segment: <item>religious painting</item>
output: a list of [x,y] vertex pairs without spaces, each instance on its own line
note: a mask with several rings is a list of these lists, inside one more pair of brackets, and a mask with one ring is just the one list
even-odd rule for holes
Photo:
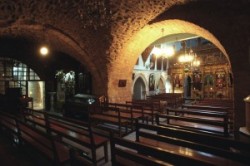
[[149,79],[149,91],[154,91],[155,87],[155,81],[154,74],[150,74]]
[[178,74],[174,74],[174,87],[178,88],[181,87],[182,87],[182,74],[176,73]]
[[216,87],[219,89],[221,89],[225,87],[226,85],[226,75],[225,71],[217,71],[216,74]]
[[212,87],[214,84],[214,80],[212,74],[207,74],[204,78],[204,86],[208,86]]
[[201,86],[201,74],[199,73],[194,73],[193,76],[193,86],[194,90],[199,90],[200,91],[202,87]]

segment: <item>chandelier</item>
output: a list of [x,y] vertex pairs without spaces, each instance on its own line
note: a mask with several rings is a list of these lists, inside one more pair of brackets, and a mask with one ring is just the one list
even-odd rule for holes
[[152,51],[153,54],[158,57],[168,58],[173,56],[175,52],[173,47],[170,46],[166,47],[160,47],[162,48],[156,47],[154,46],[153,50]]
[[189,63],[193,61],[194,60],[194,56],[195,56],[192,49],[189,49],[191,50],[187,53],[186,54],[186,49],[184,53],[185,54],[180,55],[178,59],[180,63]]
[[80,0],[77,11],[82,23],[84,28],[92,27],[95,29],[97,29],[101,27],[109,26],[110,20],[111,22],[111,15],[112,13],[110,9],[110,5],[109,0]]
[[199,65],[200,67],[201,62],[198,58],[196,53],[194,53],[194,52],[191,48],[190,50],[187,54],[186,51],[186,49],[184,53],[185,54],[180,55],[178,59],[180,63],[184,65],[184,71],[186,72],[191,71],[195,72],[199,70]]
[[[175,54],[175,50],[174,50],[173,46],[166,45],[166,43],[162,43],[161,42],[160,47],[156,47],[155,45],[152,51],[152,55],[153,53],[158,59],[158,57],[167,58],[171,57]],[[164,28],[161,29],[162,37],[164,37]]]

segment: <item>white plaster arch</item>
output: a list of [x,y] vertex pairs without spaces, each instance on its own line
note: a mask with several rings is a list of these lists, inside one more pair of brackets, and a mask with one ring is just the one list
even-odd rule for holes
[[140,73],[138,75],[137,73],[133,81],[131,88],[131,93],[133,93],[134,89],[134,85],[137,80],[137,79],[141,78],[143,81],[145,85],[146,91],[150,90],[149,89],[147,85],[148,85],[148,82],[144,74]]
[[[157,88],[158,90],[157,86],[158,87],[161,81],[162,81],[162,83],[164,87],[165,90],[167,88],[165,86],[166,82],[166,78],[161,75],[159,79],[160,80],[157,80],[156,90]],[[162,90],[161,92],[162,89],[160,89],[160,93],[162,93]]]

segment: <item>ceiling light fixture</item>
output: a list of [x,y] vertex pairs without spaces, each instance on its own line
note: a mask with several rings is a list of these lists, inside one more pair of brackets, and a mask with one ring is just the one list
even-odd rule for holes
[[44,56],[48,55],[49,51],[48,47],[44,46],[43,45],[40,49],[40,53],[43,57]]

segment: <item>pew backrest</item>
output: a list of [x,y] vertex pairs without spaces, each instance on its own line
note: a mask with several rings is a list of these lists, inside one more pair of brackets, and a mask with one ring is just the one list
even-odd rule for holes
[[116,166],[118,161],[117,158],[119,155],[127,160],[131,160],[143,165],[167,165],[172,164],[177,165],[181,165],[185,164],[190,165],[212,165],[211,163],[204,161],[196,160],[190,157],[185,156],[174,153],[165,149],[158,148],[151,146],[138,142],[136,142],[122,138],[111,136],[110,145],[111,143],[111,148],[112,164]]

